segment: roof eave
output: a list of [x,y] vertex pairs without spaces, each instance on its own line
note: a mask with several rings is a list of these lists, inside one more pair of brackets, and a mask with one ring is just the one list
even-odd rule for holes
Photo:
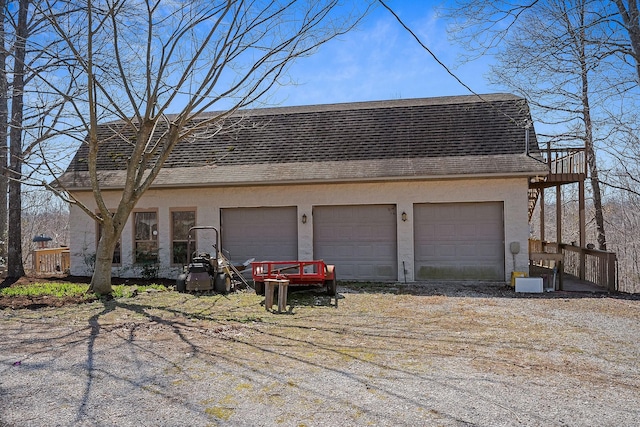
[[[486,156],[433,157],[409,158],[393,158],[369,160],[279,163],[232,165],[172,168],[161,169],[151,188],[225,187],[259,185],[281,185],[346,182],[377,182],[390,181],[467,179],[513,177],[539,177],[548,175],[548,166],[535,157],[523,153]],[[60,179],[60,184],[69,190],[81,191],[91,189],[88,171],[65,173]],[[102,189],[122,189],[126,178],[126,170],[100,171],[98,179]]]

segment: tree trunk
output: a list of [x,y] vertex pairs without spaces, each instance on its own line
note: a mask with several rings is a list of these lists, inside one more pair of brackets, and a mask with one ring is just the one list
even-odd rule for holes
[[[607,250],[605,229],[604,226],[604,217],[602,203],[601,189],[600,189],[598,172],[597,168],[594,166],[596,162],[595,157],[593,157],[593,160],[588,160],[591,178],[590,179],[593,193],[595,216],[597,235],[598,248],[603,251]],[[590,154],[587,149],[587,157],[595,156],[595,154],[592,149]]]
[[96,256],[93,273],[89,290],[99,295],[106,295],[111,294],[112,290],[111,281],[113,255],[120,236],[121,230],[117,230],[113,222],[107,220],[103,225],[100,239],[96,251]]
[[[586,44],[585,30],[583,25],[579,30],[580,34],[580,57],[582,88],[582,113],[585,130],[585,145],[587,165],[589,169],[590,181],[592,187],[595,218],[597,233],[598,246],[600,250],[606,250],[606,238],[604,224],[604,219],[602,203],[602,199],[593,137],[593,125],[591,117],[589,98],[589,86],[588,73],[589,69],[587,65],[585,48]],[[582,16],[584,24],[584,14]]]
[[7,137],[8,127],[8,103],[7,66],[6,62],[7,56],[5,48],[6,42],[4,22],[5,22],[5,14],[6,0],[0,0],[0,241],[0,258],[6,258],[7,221],[8,217],[7,202],[7,194],[8,186],[7,177],[8,155]]
[[13,180],[9,182],[9,210],[8,243],[7,276],[13,278],[18,278],[25,275],[24,266],[22,260],[22,255],[21,208],[20,206],[22,197],[21,192],[21,185],[19,181]]
[[25,276],[22,256],[21,207],[22,198],[21,194],[22,160],[22,132],[24,101],[24,63],[26,51],[26,40],[28,35],[27,14],[30,0],[19,0],[18,20],[14,53],[13,86],[11,108],[11,128],[9,133],[10,141],[10,162],[9,205],[8,246],[8,265],[7,276],[15,278]]

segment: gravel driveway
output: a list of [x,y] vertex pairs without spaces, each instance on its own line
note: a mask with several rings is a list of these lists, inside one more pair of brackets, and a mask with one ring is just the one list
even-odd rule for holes
[[542,296],[517,295],[502,284],[446,284],[339,287],[338,303],[312,291],[290,293],[291,312],[280,314],[265,311],[262,298],[246,291],[226,296],[197,296],[172,292],[147,293],[131,298],[54,308],[0,311],[0,426],[431,426],[631,426],[640,425],[640,300],[620,297],[555,293]]

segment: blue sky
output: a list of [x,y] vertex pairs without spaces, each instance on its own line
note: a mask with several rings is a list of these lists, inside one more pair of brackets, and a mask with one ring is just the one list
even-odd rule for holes
[[[378,6],[361,24],[358,28],[323,46],[311,57],[301,59],[290,69],[290,76],[298,84],[279,88],[267,103],[285,106],[442,96],[470,94],[468,90],[461,85],[442,68],[414,39],[385,8]],[[440,2],[427,1],[389,0],[388,4],[413,31],[419,36],[423,43],[465,83],[478,93],[499,92],[499,88],[489,86],[484,76],[488,71],[489,57],[456,67],[461,49],[449,41],[445,22],[437,16],[436,7]]]

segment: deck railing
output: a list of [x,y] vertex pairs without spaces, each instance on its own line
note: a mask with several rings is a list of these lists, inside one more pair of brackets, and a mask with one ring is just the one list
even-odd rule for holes
[[540,151],[544,161],[548,164],[550,172],[553,174],[586,174],[586,159],[585,148],[558,148],[552,149],[549,142],[547,145],[547,149]]
[[585,248],[568,244],[549,242],[541,242],[540,240],[530,239],[529,246],[530,253],[541,252],[557,252],[563,254],[564,263],[563,268],[564,272],[572,275],[581,280],[589,282],[602,287],[612,292],[619,290],[617,272],[617,258],[615,253],[593,249]]
[[618,291],[617,268],[617,258],[615,253],[595,249],[583,248],[567,244],[560,244],[559,246],[565,256],[565,271],[579,278],[603,287],[611,291]]
[[60,247],[58,248],[46,248],[33,250],[32,255],[32,264],[35,274],[61,274],[67,272],[70,267],[70,251],[68,247]]

